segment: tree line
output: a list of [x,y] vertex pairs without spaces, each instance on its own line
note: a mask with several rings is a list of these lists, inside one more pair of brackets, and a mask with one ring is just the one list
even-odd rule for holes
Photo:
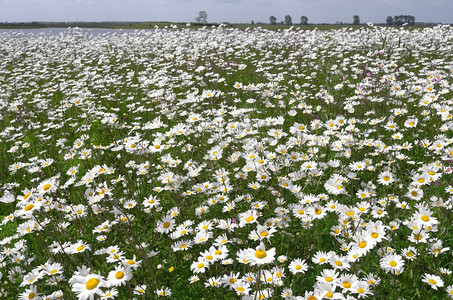
[[410,15],[397,15],[399,16],[394,16],[393,18],[390,16],[387,17],[386,22],[387,25],[404,25],[402,24],[414,25],[415,23],[415,17]]
[[[286,25],[293,25],[292,18],[290,15],[286,15],[285,18],[284,22],[280,22]],[[305,16],[301,16],[300,20],[300,24],[305,25],[309,24],[308,23],[308,17]],[[269,20],[271,25],[276,25],[277,23],[277,21],[276,17],[272,16],[271,16]]]
[[[415,17],[410,15],[399,15],[394,17],[390,16],[389,15],[386,19],[386,24],[389,25],[401,25],[406,24],[411,26],[415,24]],[[290,15],[286,15],[284,21],[280,22],[280,24],[291,25],[293,24],[292,19]],[[359,25],[360,23],[360,18],[358,15],[354,15],[352,24],[355,25]],[[308,18],[305,16],[301,16],[300,23],[302,25],[307,25],[308,23]],[[272,16],[270,16],[270,25],[274,25],[278,24],[277,21],[276,17]]]
[[[405,24],[410,25],[415,25],[415,17],[410,15],[399,15],[393,17],[389,15],[386,19],[386,25],[401,25]],[[195,19],[197,23],[206,24],[208,15],[207,15],[206,11],[200,11],[198,16]],[[292,18],[289,14],[284,17],[284,21],[281,21],[280,24],[289,25],[293,25]],[[299,24],[304,25],[308,25],[308,17],[301,15]],[[358,15],[354,15],[352,25],[360,25],[360,18]],[[271,25],[276,25],[278,24],[276,16],[270,16],[269,20]],[[251,22],[254,24],[254,21]]]

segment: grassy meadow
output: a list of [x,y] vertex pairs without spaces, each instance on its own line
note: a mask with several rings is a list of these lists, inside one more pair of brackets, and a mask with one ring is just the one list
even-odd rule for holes
[[453,247],[453,129],[453,28],[449,25],[415,30],[371,26],[323,31],[293,27],[276,31],[258,27],[243,30],[221,26],[215,28],[156,30],[88,36],[75,27],[60,35],[0,33],[0,299],[316,299],[453,299],[452,253]]

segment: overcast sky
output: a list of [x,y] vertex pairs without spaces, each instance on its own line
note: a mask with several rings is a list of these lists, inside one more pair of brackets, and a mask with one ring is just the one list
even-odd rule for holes
[[453,0],[0,0],[0,22],[58,21],[156,21],[193,22],[199,11],[205,10],[208,15],[208,22],[250,23],[252,21],[269,23],[269,16],[275,16],[278,22],[284,20],[285,15],[290,15],[294,23],[298,23],[302,15],[307,16],[310,23],[325,23],[346,22],[351,23],[354,15],[359,15],[362,23],[370,22],[379,23],[384,23],[387,16],[404,15],[413,15],[416,21],[424,22],[453,23]]

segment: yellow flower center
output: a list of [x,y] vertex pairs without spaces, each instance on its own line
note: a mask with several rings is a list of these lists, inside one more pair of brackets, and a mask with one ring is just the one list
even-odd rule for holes
[[209,255],[207,256],[206,257],[207,260],[212,260],[213,258],[213,256]]
[[43,186],[43,190],[46,191],[52,187],[52,185],[50,184],[46,184]]
[[333,280],[333,278],[329,276],[328,276],[325,278],[326,282],[332,282]]
[[338,260],[334,263],[338,266],[342,266],[344,264],[340,261]]
[[433,279],[429,279],[428,282],[433,285],[437,284],[437,282]]
[[115,274],[115,278],[118,279],[122,279],[124,276],[125,275],[124,272],[120,271],[119,271]]
[[77,250],[75,251],[80,251],[84,249],[84,247],[85,246],[81,245],[75,249]]
[[296,270],[300,270],[301,268],[300,264],[299,266],[298,264],[295,268]]
[[254,219],[254,217],[252,216],[250,216],[246,218],[246,222],[252,222]]
[[359,243],[359,247],[362,248],[366,247],[367,243],[366,241],[362,241],[360,242]]
[[342,285],[344,288],[350,288],[351,287],[351,283],[347,282],[343,282]]
[[423,215],[420,217],[422,221],[427,222],[430,220],[429,216],[425,215]]
[[32,294],[31,292],[28,296],[28,299],[33,299],[36,295],[36,294],[32,292]]
[[24,209],[26,211],[28,211],[34,208],[34,205],[33,204],[29,204],[25,206]]
[[170,227],[170,222],[165,222],[163,225],[164,228],[166,228]]
[[372,238],[376,239],[379,235],[377,232],[373,232],[371,235]]
[[267,255],[267,253],[263,250],[257,250],[255,253],[255,257],[260,258],[258,259],[262,259],[266,257]]
[[246,291],[245,290],[243,287],[239,287],[238,286],[237,291],[242,292]]
[[99,280],[95,278],[93,278],[89,279],[86,283],[86,289],[91,290],[95,289],[98,285],[100,281]]
[[134,263],[136,262],[132,260],[128,260],[127,263],[127,264],[132,265],[136,264]]
[[260,233],[260,236],[263,237],[267,237],[269,235],[267,231],[264,231]]
[[204,263],[199,263],[197,266],[197,268],[201,269],[202,268],[205,266]]
[[363,293],[366,291],[362,288],[358,288],[357,290],[359,293]]
[[393,267],[397,266],[397,262],[392,260],[392,261],[389,262],[389,264],[392,268]]

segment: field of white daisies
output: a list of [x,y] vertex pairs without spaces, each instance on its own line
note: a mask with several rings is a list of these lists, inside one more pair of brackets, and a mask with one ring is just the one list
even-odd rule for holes
[[356,30],[305,31],[295,28],[280,30],[215,28],[141,31],[91,36],[75,28],[58,35],[6,33],[0,35],[0,299],[8,299],[214,299],[444,299],[453,296],[453,173],[453,27],[445,26],[413,30],[370,26]]

